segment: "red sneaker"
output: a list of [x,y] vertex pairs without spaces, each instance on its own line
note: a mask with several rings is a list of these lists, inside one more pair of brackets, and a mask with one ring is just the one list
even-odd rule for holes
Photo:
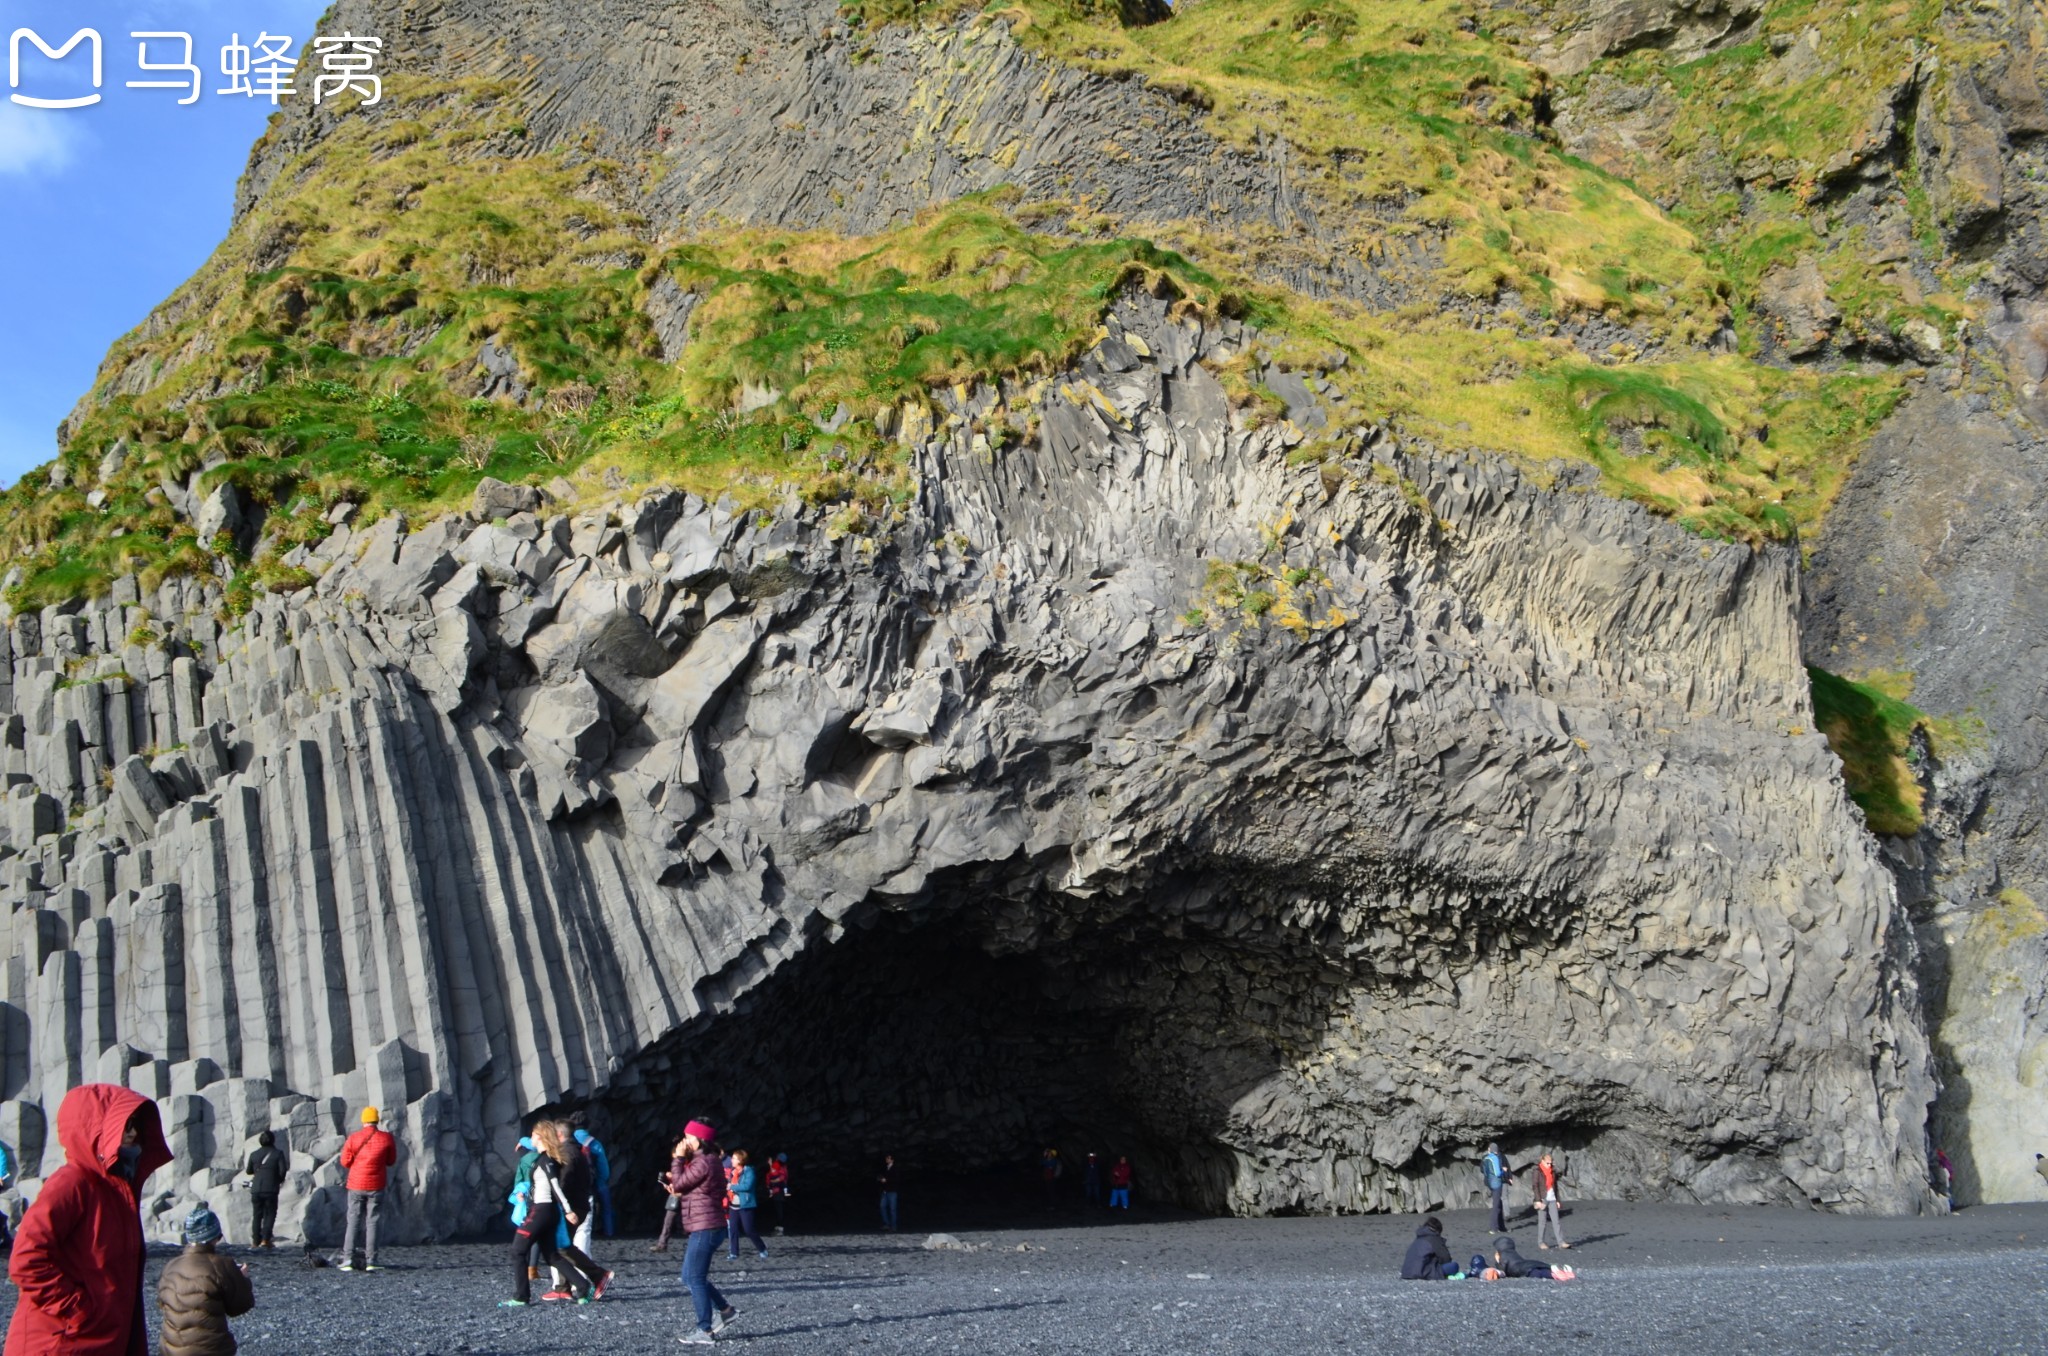
[[566,1301],[575,1297],[568,1290],[552,1290],[545,1293],[540,1298],[545,1301]]
[[594,1297],[598,1299],[603,1298],[615,1276],[615,1272],[607,1270],[594,1287]]

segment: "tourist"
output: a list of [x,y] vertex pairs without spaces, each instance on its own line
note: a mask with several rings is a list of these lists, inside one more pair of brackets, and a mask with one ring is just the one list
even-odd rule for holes
[[1092,1152],[1087,1155],[1083,1179],[1084,1197],[1088,1205],[1102,1206],[1102,1176],[1098,1155]]
[[[14,1185],[15,1165],[11,1147],[0,1141],[0,1193],[9,1189]],[[0,1250],[4,1250],[12,1245],[10,1217],[4,1207],[0,1207]]]
[[758,1259],[766,1260],[769,1254],[755,1224],[758,1204],[760,1173],[751,1163],[751,1156],[746,1149],[737,1149],[732,1156],[734,1166],[728,1181],[728,1235],[730,1260],[739,1261],[739,1242],[744,1236],[753,1244]]
[[1131,1205],[1132,1166],[1127,1156],[1120,1155],[1111,1169],[1109,1180],[1110,1184],[1109,1208],[1129,1210]]
[[[564,1219],[572,1231],[571,1244],[579,1255],[590,1257],[597,1210],[595,1162],[584,1145],[576,1139],[572,1121],[554,1122],[555,1133],[563,1149],[562,1185],[564,1190]],[[559,1271],[555,1277],[557,1293],[563,1289]]]
[[[611,1169],[606,1148],[585,1126],[585,1113],[578,1112],[571,1119],[575,1140],[590,1157],[594,1174],[596,1211],[604,1237],[612,1237],[615,1233],[615,1219],[611,1194]],[[577,1245],[589,1251],[583,1243]]]
[[674,1172],[668,1189],[680,1198],[681,1223],[687,1238],[681,1277],[690,1292],[697,1326],[681,1337],[685,1344],[709,1344],[738,1314],[709,1278],[710,1267],[717,1247],[726,1230],[725,1201],[726,1184],[720,1171],[713,1126],[695,1118],[688,1123],[678,1148],[680,1168]]
[[650,1248],[651,1252],[665,1253],[677,1223],[681,1199],[674,1185],[681,1173],[689,1154],[683,1140],[679,1139],[673,1148],[671,1162],[667,1171],[658,1175],[658,1180],[664,1188],[665,1198],[664,1220],[658,1239]]
[[882,1168],[877,1180],[880,1186],[880,1209],[883,1231],[895,1233],[898,1227],[898,1202],[901,1174],[893,1154],[886,1154]]
[[1540,1250],[1548,1250],[1550,1245],[1544,1242],[1546,1220],[1559,1248],[1568,1250],[1571,1245],[1565,1241],[1561,1227],[1558,1187],[1559,1172],[1553,1155],[1547,1151],[1542,1156],[1537,1166],[1532,1192],[1537,1222],[1537,1244]]
[[786,1217],[786,1203],[790,1194],[790,1172],[787,1153],[778,1153],[771,1161],[767,1176],[768,1194],[774,1207],[775,1217],[774,1234],[779,1237],[785,1235]]
[[1442,1234],[1442,1225],[1439,1217],[1429,1216],[1418,1228],[1405,1256],[1400,1279],[1413,1280],[1463,1279],[1463,1277]]
[[345,1236],[338,1269],[346,1271],[356,1270],[356,1242],[360,1224],[363,1240],[361,1270],[376,1271],[376,1243],[382,1193],[387,1183],[389,1168],[397,1161],[396,1139],[381,1127],[379,1109],[373,1106],[364,1108],[361,1128],[349,1137],[341,1150],[340,1163],[345,1172],[347,1194]]
[[1481,1271],[1482,1279],[1527,1278],[1569,1281],[1576,1279],[1574,1268],[1560,1264],[1554,1266],[1547,1264],[1530,1262],[1522,1258],[1512,1237],[1502,1236],[1495,1239],[1492,1266]]
[[[512,1207],[511,1220],[516,1232],[531,1213],[533,1172],[542,1154],[531,1137],[523,1137],[516,1143],[521,1153],[515,1172],[513,1187],[508,1199]],[[537,1278],[541,1259],[539,1244],[530,1243],[527,1274],[530,1281]],[[566,1220],[557,1225],[556,1244],[558,1249],[573,1242],[566,1226]],[[553,1284],[550,1293],[559,1290],[562,1283],[559,1271],[551,1269]]]
[[250,1312],[255,1301],[246,1265],[236,1263],[215,1251],[223,1228],[214,1213],[202,1203],[186,1216],[182,1232],[184,1251],[165,1266],[157,1284],[157,1299],[161,1313],[160,1356],[232,1356],[238,1348],[227,1319]]
[[515,1282],[513,1298],[501,1302],[501,1307],[526,1307],[530,1299],[530,1254],[537,1245],[543,1262],[565,1278],[566,1290],[551,1292],[549,1296],[584,1303],[603,1296],[613,1275],[599,1267],[572,1244],[561,1245],[558,1231],[565,1217],[574,1227],[564,1176],[573,1152],[566,1146],[558,1123],[544,1120],[535,1124],[531,1138],[539,1152],[532,1167],[530,1203],[526,1217],[516,1233],[513,1248]]
[[258,1148],[251,1153],[245,1165],[244,1173],[251,1178],[250,1188],[253,1211],[252,1244],[257,1248],[274,1251],[274,1227],[280,1193],[289,1171],[289,1155],[276,1147],[274,1132],[266,1128],[258,1135]]
[[2035,1171],[2043,1179],[2044,1183],[2048,1183],[2048,1158],[2037,1152],[2036,1157]]
[[1508,1227],[1504,1213],[1505,1189],[1516,1180],[1500,1150],[1498,1142],[1489,1143],[1482,1161],[1483,1179],[1490,1194],[1491,1209],[1488,1233],[1493,1234],[1506,1232]]
[[1054,1208],[1058,1183],[1063,1173],[1063,1166],[1057,1148],[1046,1147],[1041,1158],[1040,1170],[1045,1208],[1049,1210]]
[[1953,1212],[1953,1170],[1951,1162],[1943,1149],[1937,1148],[1935,1152],[1935,1170],[1937,1191],[1943,1196],[1946,1208]]
[[146,1252],[139,1210],[144,1185],[154,1171],[172,1161],[155,1104],[137,1092],[112,1084],[87,1084],[67,1092],[57,1114],[57,1137],[67,1161],[48,1177],[22,1219],[8,1270],[18,1292],[5,1347],[8,1356],[34,1356],[59,1352],[145,1353],[143,1270]]

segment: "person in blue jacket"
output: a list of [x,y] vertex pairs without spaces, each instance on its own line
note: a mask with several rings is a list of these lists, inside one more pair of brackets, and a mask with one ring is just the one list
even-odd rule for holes
[[728,1172],[728,1239],[730,1260],[738,1260],[740,1239],[744,1236],[752,1243],[759,1259],[766,1260],[770,1256],[756,1224],[756,1214],[759,1203],[761,1172],[751,1164],[751,1156],[746,1149],[734,1150]]
[[1516,1180],[1497,1142],[1489,1144],[1481,1163],[1484,1183],[1490,1194],[1491,1209],[1488,1233],[1495,1234],[1506,1232],[1508,1228],[1505,1216],[1504,1201],[1505,1189]]
[[571,1118],[576,1125],[573,1136],[589,1155],[593,1169],[599,1227],[603,1236],[611,1237],[615,1235],[613,1206],[611,1194],[611,1171],[605,1146],[582,1123],[582,1112]]

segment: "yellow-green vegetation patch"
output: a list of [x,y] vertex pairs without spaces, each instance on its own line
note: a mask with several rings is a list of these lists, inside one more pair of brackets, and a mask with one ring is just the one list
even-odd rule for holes
[[1276,345],[1280,357],[1305,365],[1334,348],[1352,360],[1331,378],[1346,394],[1348,407],[1390,418],[1442,445],[1496,452],[1516,460],[1541,479],[1553,459],[1584,460],[1599,468],[1605,492],[1636,500],[1706,535],[1750,542],[1787,538],[1824,515],[1868,437],[1904,396],[1902,384],[1889,376],[1768,367],[1732,353],[1653,363],[1595,364],[1563,337],[1542,334],[1525,324],[1482,329],[1422,311],[1379,316],[1355,305],[1294,300],[1286,304],[1287,338]]
[[1190,627],[1256,627],[1268,621],[1300,636],[1345,627],[1351,619],[1330,597],[1328,577],[1318,569],[1281,564],[1284,540],[1293,523],[1292,514],[1285,514],[1262,529],[1263,546],[1257,558],[1246,560],[1209,559],[1200,596],[1180,620]]
[[1863,809],[1871,832],[1907,838],[1918,832],[1922,822],[1922,790],[1909,760],[1913,733],[1927,717],[1903,699],[1910,693],[1910,675],[1878,674],[1860,683],[1809,665],[1816,725],[1842,762],[1845,782],[1852,799]]
[[[100,374],[104,400],[84,417],[64,452],[65,486],[34,476],[10,490],[0,547],[25,568],[12,598],[27,607],[97,592],[119,573],[207,572],[224,556],[241,570],[229,600],[307,586],[311,578],[274,560],[244,562],[232,536],[202,543],[171,502],[197,471],[200,496],[227,482],[263,510],[277,554],[327,534],[326,509],[346,499],[371,518],[397,508],[430,513],[462,505],[483,476],[532,481],[567,475],[580,490],[658,481],[759,506],[793,487],[814,503],[838,503],[834,531],[862,530],[908,497],[906,469],[888,425],[904,410],[930,406],[930,388],[1058,368],[1094,341],[1114,295],[1141,286],[1213,318],[1224,307],[1261,323],[1280,315],[1254,299],[1226,297],[1205,272],[1143,240],[1062,240],[1022,229],[1005,192],[932,209],[910,224],[868,239],[740,230],[657,254],[624,201],[616,167],[577,148],[530,154],[518,102],[493,83],[403,87],[405,121],[350,120],[280,173],[279,184],[152,323],[116,344]],[[650,288],[665,277],[700,297],[684,361],[667,364],[645,309]],[[827,436],[816,421],[844,401],[857,415]],[[735,408],[749,386],[769,393],[749,413]],[[499,380],[479,367],[488,346]],[[505,394],[508,370],[524,398]]]
[[[1157,23],[1120,23],[1118,10],[1069,0],[1020,0],[984,13],[1007,22],[1022,42],[1061,62],[1119,75],[1135,75],[1204,110],[1208,128],[1228,142],[1258,150],[1283,139],[1303,153],[1289,163],[1289,180],[1316,189],[1360,256],[1371,256],[1389,235],[1445,232],[1449,282],[1477,297],[1510,287],[1547,312],[1603,311],[1688,342],[1707,338],[1726,319],[1724,288],[1686,226],[1670,219],[1626,182],[1565,155],[1535,135],[1548,77],[1485,29],[1480,7],[1395,0],[1368,5],[1336,0],[1202,0]],[[931,21],[960,12],[890,0],[854,8],[867,23]]]

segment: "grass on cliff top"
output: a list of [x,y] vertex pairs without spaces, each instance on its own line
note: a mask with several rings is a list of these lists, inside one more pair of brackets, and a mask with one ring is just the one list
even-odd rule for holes
[[1224,297],[1215,278],[1178,255],[1141,240],[1072,241],[1031,233],[1000,209],[1013,195],[1000,193],[925,211],[913,226],[862,240],[818,232],[739,231],[675,250],[664,265],[680,286],[705,298],[694,314],[684,388],[693,403],[710,409],[730,405],[745,386],[770,387],[800,407],[828,414],[840,401],[865,414],[880,405],[924,400],[930,388],[1056,369],[1091,343],[1112,300],[1127,286],[1163,292],[1202,312],[1255,305]]
[[[65,486],[35,475],[8,492],[0,548],[20,570],[10,595],[20,607],[94,592],[116,574],[212,570],[228,543],[200,541],[170,508],[166,490],[203,467],[202,493],[226,479],[266,508],[277,547],[320,537],[332,502],[429,513],[463,504],[483,475],[536,482],[562,475],[593,495],[658,480],[760,504],[789,491],[844,506],[834,523],[855,530],[903,499],[906,472],[887,427],[942,386],[1054,370],[1088,345],[1118,288],[1142,285],[1202,313],[1244,315],[1296,367],[1341,351],[1352,361],[1334,378],[1356,419],[1394,420],[1446,446],[1498,451],[1539,469],[1556,457],[1593,461],[1605,485],[1713,536],[1779,538],[1823,513],[1867,434],[1899,398],[1888,378],[1769,368],[1730,354],[1643,364],[1622,351],[1592,361],[1558,333],[1558,319],[1593,310],[1687,342],[1719,325],[1765,264],[1703,242],[1623,181],[1530,137],[1543,79],[1472,10],[1403,0],[1373,8],[1321,0],[1207,0],[1162,23],[1129,29],[1115,7],[1028,0],[998,13],[1044,51],[1098,69],[1130,72],[1211,109],[1218,134],[1251,148],[1283,136],[1300,149],[1288,173],[1342,208],[1323,219],[1367,253],[1393,235],[1424,233],[1442,242],[1443,286],[1476,302],[1381,313],[1252,285],[1238,269],[1240,237],[1172,227],[1156,243],[1122,236],[1099,205],[1020,204],[1008,189],[947,205],[869,240],[765,229],[728,230],[661,250],[631,208],[629,174],[580,145],[533,153],[518,92],[507,84],[393,82],[389,109],[351,116],[290,166],[197,276],[108,355],[94,406],[64,451]],[[662,273],[701,297],[682,364],[665,365],[643,303]],[[485,398],[476,356],[493,337],[513,354],[530,399]],[[1246,369],[1221,373],[1242,404],[1261,399]],[[1487,302],[1501,288],[1522,293],[1527,312],[1493,313]],[[844,402],[853,420],[830,436],[813,422]],[[749,415],[735,409],[747,387],[780,397]],[[1032,231],[1052,212],[1066,212],[1064,232]]]
[[[336,501],[429,513],[463,505],[484,475],[531,482],[562,476],[595,494],[653,480],[761,504],[793,487],[815,502],[844,503],[839,522],[850,530],[884,514],[905,492],[902,459],[879,425],[899,406],[928,403],[931,385],[1056,368],[1087,346],[1117,289],[1141,284],[1205,309],[1225,304],[1212,277],[1143,240],[1059,239],[1025,231],[998,200],[962,200],[871,240],[741,230],[658,254],[619,197],[616,167],[576,150],[529,154],[518,104],[501,85],[395,87],[400,116],[351,118],[280,176],[281,184],[148,324],[115,344],[99,375],[103,398],[83,418],[62,455],[63,486],[36,472],[5,493],[0,549],[18,571],[9,595],[20,608],[96,593],[120,573],[212,572],[217,557],[244,566],[230,541],[201,542],[168,499],[197,470],[201,495],[225,480],[266,510],[277,550],[325,535],[324,511]],[[704,296],[683,364],[665,365],[643,304],[662,271]],[[529,399],[486,398],[477,356],[488,339],[513,353]],[[771,408],[739,416],[733,399],[745,383],[773,385],[785,396]],[[828,439],[811,420],[844,400],[860,417]],[[279,587],[305,582],[273,568]]]
[[[1471,4],[1394,0],[1368,5],[1338,0],[1202,0],[1157,23],[1127,27],[1103,7],[1074,0],[1020,0],[984,13],[1007,22],[1020,41],[1059,61],[1119,76],[1133,75],[1207,111],[1206,126],[1225,141],[1262,153],[1282,139],[1297,150],[1287,174],[1336,208],[1322,223],[1368,257],[1390,236],[1442,235],[1450,282],[1467,296],[1484,299],[1507,287],[1547,312],[1602,311],[1692,343],[1708,337],[1726,318],[1724,290],[1687,227],[1667,217],[1625,182],[1571,158],[1534,136],[1547,77],[1486,30],[1487,12]],[[908,0],[863,0],[852,12],[867,23],[932,21],[956,17],[962,8],[913,4]]]
[[1908,759],[1914,733],[1928,718],[1904,699],[1911,682],[1896,675],[1873,675],[1871,681],[1859,683],[1809,665],[1816,725],[1841,761],[1850,798],[1863,810],[1872,833],[1909,838],[1921,828],[1923,791]]

